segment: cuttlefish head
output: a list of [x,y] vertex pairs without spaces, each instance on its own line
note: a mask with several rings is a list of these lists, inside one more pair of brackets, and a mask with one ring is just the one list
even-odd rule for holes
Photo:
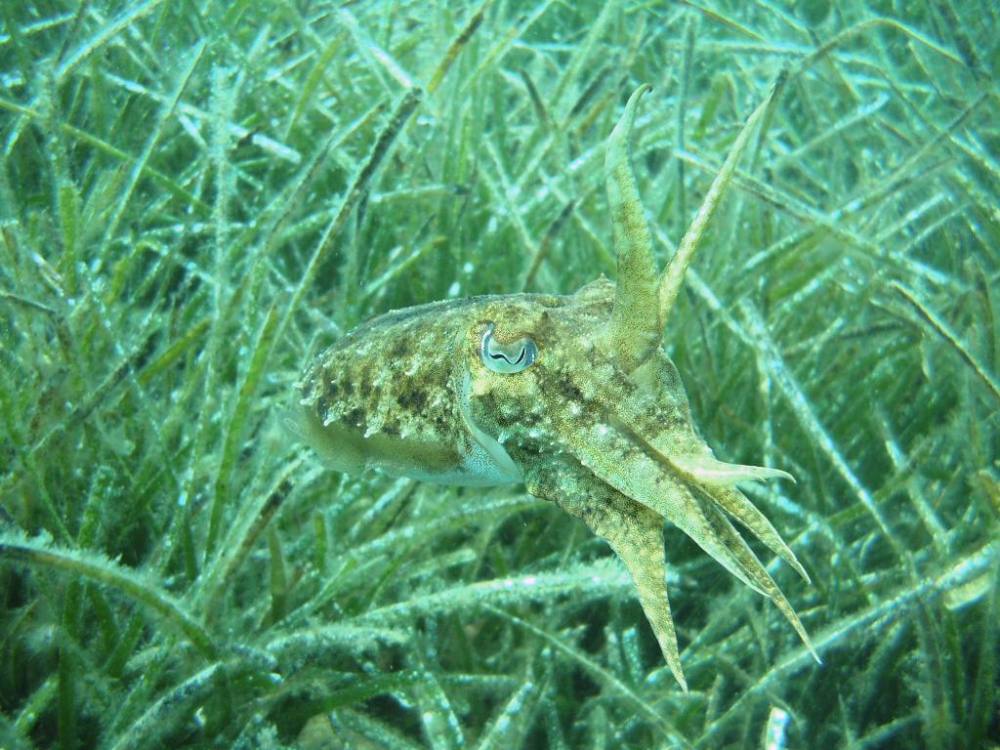
[[679,372],[660,346],[667,313],[661,288],[670,271],[658,276],[648,230],[630,168],[626,144],[644,86],[633,95],[609,142],[607,153],[608,191],[618,258],[618,284],[599,279],[570,297],[553,297],[537,303],[497,302],[478,309],[462,335],[454,368],[466,425],[491,452],[515,464],[530,493],[557,503],[607,540],[629,569],[666,661],[679,682],[686,688],[666,592],[662,523],[668,519],[744,583],[772,600],[811,649],[805,630],[787,600],[732,522],[736,521],[807,580],[805,570],[768,520],[738,489],[738,484],[790,476],[780,470],[727,463],[717,460],[694,426]]

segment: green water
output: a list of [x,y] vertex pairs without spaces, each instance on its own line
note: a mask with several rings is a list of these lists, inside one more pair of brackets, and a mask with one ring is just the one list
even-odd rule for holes
[[[61,2],[0,2],[0,748],[308,748],[998,748],[1000,447],[1000,8],[993,2],[510,2]],[[636,122],[632,154],[661,266],[675,251],[743,124],[784,70],[785,79],[704,236],[665,336],[702,434],[722,459],[784,468],[798,481],[747,488],[810,573],[811,586],[755,546],[805,625],[824,663],[817,666],[775,607],[736,580],[675,528],[666,526],[668,583],[689,693],[673,683],[623,567],[582,524],[517,487],[454,489],[369,474],[347,478],[326,470],[286,427],[302,367],[356,324],[379,312],[449,297],[528,290],[567,293],[616,268],[603,174],[603,143],[637,84],[652,83]]]

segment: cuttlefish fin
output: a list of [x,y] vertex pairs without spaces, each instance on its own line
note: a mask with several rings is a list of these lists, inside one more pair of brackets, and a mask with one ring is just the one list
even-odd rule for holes
[[617,280],[613,308],[606,330],[607,343],[616,356],[620,367],[626,372],[631,372],[649,358],[661,341],[663,329],[659,319],[658,273],[649,229],[629,159],[628,147],[639,99],[652,88],[646,83],[635,90],[626,104],[624,113],[608,139],[605,156],[606,184],[615,247],[617,251]]
[[533,471],[526,478],[527,489],[534,496],[554,502],[571,515],[581,519],[596,534],[606,540],[625,565],[637,589],[640,603],[671,673],[685,692],[688,688],[681,664],[675,629],[669,603],[666,582],[665,553],[662,532],[662,518],[655,512],[605,485],[586,486],[572,478],[573,472],[545,473]]

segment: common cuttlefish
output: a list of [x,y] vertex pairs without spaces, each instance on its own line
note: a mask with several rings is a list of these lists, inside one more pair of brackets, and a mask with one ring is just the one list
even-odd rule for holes
[[618,265],[617,284],[599,278],[570,295],[518,293],[443,301],[387,312],[357,327],[316,358],[300,380],[302,434],[334,470],[355,473],[371,467],[392,475],[445,484],[486,486],[523,483],[530,495],[553,502],[605,539],[627,567],[665,660],[679,684],[686,689],[667,592],[662,520],[670,520],[737,578],[772,601],[812,652],[806,631],[781,590],[732,523],[734,519],[808,581],[805,570],[768,519],[736,488],[739,483],[791,476],[777,469],[731,464],[717,460],[696,429],[678,371],[661,346],[664,324],[676,295],[664,297],[661,287],[671,268],[659,274],[628,154],[628,141],[644,86],[632,95],[606,146],[607,186]]

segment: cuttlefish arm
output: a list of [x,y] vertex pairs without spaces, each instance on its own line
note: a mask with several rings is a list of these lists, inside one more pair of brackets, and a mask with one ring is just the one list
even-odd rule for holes
[[[615,430],[593,429],[573,442],[571,450],[583,466],[599,479],[659,518],[668,520],[683,531],[714,559],[745,584],[771,600],[793,627],[812,654],[818,659],[802,623],[778,586],[730,520],[735,519],[808,581],[808,576],[796,557],[764,515],[735,487],[705,479],[682,469],[669,457],[642,443],[642,438],[620,423]],[[756,472],[748,471],[742,479],[755,478]],[[726,466],[751,470],[759,467]]]
[[578,468],[567,465],[548,467],[535,467],[525,476],[526,488],[532,495],[555,503],[569,514],[580,519],[597,535],[605,540],[625,565],[636,587],[640,603],[669,668],[684,691],[688,690],[681,663],[675,629],[668,599],[662,526],[662,516],[608,486],[581,482],[582,473]]
[[633,128],[639,101],[652,87],[645,83],[631,95],[621,118],[608,139],[605,156],[606,182],[614,242],[618,257],[618,278],[612,312],[604,333],[607,342],[606,347],[616,353],[619,366],[626,372],[631,372],[644,362],[660,345],[663,330],[660,324],[657,271],[651,236],[628,157],[629,138]]
[[555,384],[561,379],[579,383],[575,406],[552,420],[557,426],[563,458],[552,464],[544,458],[517,457],[530,466],[525,472],[526,489],[534,495],[552,501],[586,523],[597,534],[607,541],[629,569],[639,591],[640,600],[669,667],[683,686],[664,576],[662,520],[673,523],[739,580],[773,602],[812,652],[807,632],[785,596],[731,521],[737,521],[808,581],[805,569],[768,519],[736,488],[735,484],[789,476],[780,470],[726,463],[715,459],[687,418],[687,405],[683,392],[674,388],[674,368],[662,352],[655,352],[645,367],[659,370],[653,399],[622,379],[616,388],[612,378],[601,378],[588,389],[580,376],[556,372],[546,390],[569,389]]
[[[772,578],[728,518],[735,519],[809,582],[808,574],[768,519],[735,487],[736,483],[790,477],[786,472],[768,468],[730,464],[716,460],[694,431],[683,392],[679,388],[683,402],[672,407],[689,417],[673,429],[665,429],[657,436],[655,423],[635,430],[633,418],[612,392],[596,398],[604,404],[602,418],[564,431],[573,455],[594,475],[625,497],[675,524],[736,577],[774,602],[816,660],[820,661],[799,618]],[[663,329],[702,234],[721,197],[754,128],[774,99],[775,89],[753,113],[738,136],[695,219],[670,263],[658,279],[650,234],[627,151],[639,100],[651,88],[642,85],[633,93],[620,120],[609,139],[606,151],[607,192],[618,259],[618,280],[613,308],[604,335],[618,355],[618,366],[642,389],[663,394],[675,390],[656,386],[665,368],[673,378],[673,365],[664,356],[660,363],[655,356]],[[652,614],[656,603],[642,603],[675,676],[680,668],[671,663],[670,648],[677,649],[664,585],[662,612]],[[623,526],[618,526],[619,541],[612,546],[632,572],[634,566],[619,549],[634,550],[626,554],[636,559],[635,547],[641,536],[654,558],[662,558],[662,541],[651,542],[647,532],[635,532],[633,543],[621,540]],[[662,636],[653,619],[669,625],[669,633]],[[592,526],[597,534],[608,536]]]

